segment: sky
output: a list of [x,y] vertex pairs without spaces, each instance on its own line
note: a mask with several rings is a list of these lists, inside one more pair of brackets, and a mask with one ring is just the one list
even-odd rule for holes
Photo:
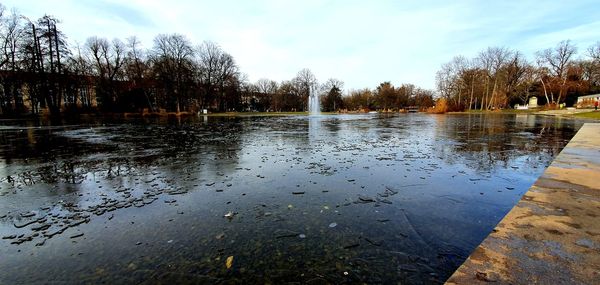
[[367,88],[374,88],[382,82],[389,81],[396,85],[411,83],[423,88],[435,89],[435,74],[442,64],[461,54],[470,59],[489,46],[504,47],[520,51],[532,61],[536,51],[554,47],[561,40],[571,40],[578,48],[578,57],[584,57],[589,46],[600,41],[600,1],[525,0],[517,1],[469,1],[465,0],[445,1],[375,1],[257,0],[253,1],[145,0],[118,1],[114,0],[4,0],[0,2],[9,9],[14,8],[31,19],[36,19],[46,14],[55,16],[62,21],[59,26],[67,36],[71,46],[84,43],[89,36],[123,39],[135,35],[140,39],[145,48],[152,48],[154,36],[160,34],[177,33],[185,35],[195,46],[207,41],[214,41],[234,57],[241,70],[253,82],[263,77],[279,81],[292,79],[302,68],[309,68],[321,83],[332,77],[344,81],[345,90]]

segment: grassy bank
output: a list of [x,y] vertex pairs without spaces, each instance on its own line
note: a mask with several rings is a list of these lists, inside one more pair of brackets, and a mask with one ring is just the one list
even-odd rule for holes
[[600,120],[600,111],[590,111],[592,112],[588,112],[575,114],[573,116],[578,118],[582,118],[591,119]]
[[475,110],[460,112],[448,112],[447,114],[496,114],[531,114],[542,115],[557,116],[569,118],[580,118],[587,119],[600,120],[600,111],[593,111],[578,113],[573,113],[568,110],[564,109],[558,110],[553,110],[546,112],[540,112],[544,110],[539,109],[523,110],[507,109],[502,110],[484,111],[479,110]]

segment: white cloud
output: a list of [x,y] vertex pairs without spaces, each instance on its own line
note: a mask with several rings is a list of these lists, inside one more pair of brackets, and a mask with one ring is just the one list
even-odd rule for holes
[[334,77],[344,80],[346,88],[373,88],[380,82],[389,80],[395,84],[410,83],[433,89],[435,73],[441,64],[460,54],[473,58],[481,50],[489,46],[504,46],[520,50],[530,56],[537,50],[552,47],[560,40],[571,39],[582,50],[600,38],[600,23],[595,19],[600,9],[590,1],[567,2],[551,1],[516,1],[486,2],[465,0],[448,2],[444,1],[288,1],[276,0],[254,1],[158,1],[138,0],[126,1],[102,0],[98,1],[86,0],[55,1],[11,0],[4,4],[9,7],[15,7],[34,20],[45,13],[52,14],[63,20],[62,28],[70,39],[82,43],[91,35],[124,38],[136,34],[147,48],[151,47],[153,37],[160,33],[178,33],[186,35],[195,45],[207,40],[216,42],[235,57],[242,70],[253,80],[265,77],[280,81],[292,78],[300,68],[310,68],[321,81]]

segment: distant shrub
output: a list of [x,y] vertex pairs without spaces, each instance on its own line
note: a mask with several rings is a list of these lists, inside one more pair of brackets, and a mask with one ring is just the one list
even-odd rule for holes
[[545,105],[541,108],[544,110],[555,110],[559,109],[559,105],[555,103],[549,103]]
[[439,99],[438,99],[433,107],[429,108],[427,112],[429,113],[436,114],[443,114],[449,111],[449,106],[446,98],[441,98]]

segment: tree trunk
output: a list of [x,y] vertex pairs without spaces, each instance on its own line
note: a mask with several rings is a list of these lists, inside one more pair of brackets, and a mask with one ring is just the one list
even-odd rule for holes
[[[58,86],[56,94],[56,101],[57,106],[61,106],[63,92],[62,87],[63,87],[61,83],[62,83],[61,70],[62,68],[60,60],[60,53],[59,48],[58,37],[56,28],[56,24],[53,28],[54,36],[54,41],[56,54],[57,62],[57,73],[58,75],[56,79]],[[52,43],[50,43],[51,47]]]
[[472,108],[473,99],[474,89],[474,84],[475,83],[471,82],[471,89],[469,103],[469,112]]
[[546,100],[546,104],[547,104],[551,103],[548,97],[546,86],[543,80],[543,78],[540,78],[540,80],[542,84],[544,92],[544,93]]
[[457,107],[460,108],[461,104],[461,97],[462,91],[462,87],[463,86],[459,87],[458,98]]
[[481,109],[483,110],[485,104],[486,110],[487,108],[489,92],[489,76],[486,77],[485,88],[485,98],[482,99],[482,105]]
[[482,112],[484,107],[485,101],[485,97],[482,97],[482,101],[480,103],[480,109]]
[[559,94],[557,100],[557,104],[560,104],[561,99],[564,94],[564,90],[566,86],[566,82],[567,78],[565,77],[563,80],[561,87],[559,91]]
[[487,108],[488,110],[492,108],[494,103],[495,97],[495,96],[497,89],[497,76],[496,76],[494,81],[494,85],[492,90],[492,94],[490,100],[488,102]]

